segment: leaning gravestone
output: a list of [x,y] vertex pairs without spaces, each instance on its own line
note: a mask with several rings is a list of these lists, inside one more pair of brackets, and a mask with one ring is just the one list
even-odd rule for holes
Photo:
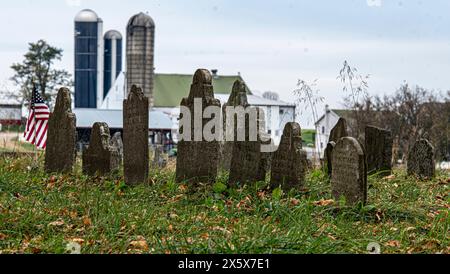
[[330,134],[327,146],[324,152],[326,166],[327,164],[328,175],[331,176],[332,170],[333,169],[332,164],[332,155],[334,146],[340,138],[349,136],[348,135],[347,126],[347,121],[343,118],[339,118],[339,119],[337,123],[331,131]]
[[[220,116],[220,109],[221,105],[219,100],[214,98],[212,81],[212,77],[209,71],[204,69],[198,69],[194,75],[188,98],[183,98],[180,107],[190,111],[190,119],[183,117],[183,111],[180,116],[180,132],[181,139],[178,143],[177,154],[176,177],[177,182],[187,181],[194,182],[214,182],[217,176],[220,151],[220,145],[218,140],[209,141],[205,140],[205,136],[201,134],[206,124],[215,118],[204,118],[199,121],[195,119],[196,113],[203,113],[207,107],[217,107]],[[190,120],[190,125],[181,125],[182,119]],[[201,102],[201,106],[194,107],[196,101]]]
[[[268,161],[270,161],[270,153],[262,151],[262,146],[268,142],[262,139],[265,126],[264,113],[261,108],[252,107],[249,109],[248,116],[237,118],[245,121],[245,126],[237,130],[242,130],[245,136],[245,140],[241,141],[237,140],[233,142],[232,155],[229,177],[229,185],[235,185],[238,183],[244,184],[253,182],[264,181],[266,176],[268,165]],[[250,138],[252,134],[256,135],[254,139]],[[250,132],[255,129],[254,133]],[[251,124],[255,125],[252,128]]]
[[47,173],[60,172],[71,172],[76,158],[76,116],[72,113],[71,106],[71,100],[70,91],[66,88],[61,88],[58,93],[54,111],[50,116],[48,123],[47,137],[45,159],[45,169]]
[[278,149],[274,154],[271,166],[271,187],[275,188],[281,185],[284,190],[289,190],[293,188],[297,189],[304,185],[305,175],[307,167],[307,156],[306,151],[302,150],[302,144],[301,129],[299,124],[294,122],[286,124]]
[[100,175],[104,175],[112,172],[118,169],[120,162],[119,151],[110,145],[110,134],[108,125],[105,123],[95,123],[93,126],[89,144],[88,148],[83,151],[82,160],[83,158],[83,173],[92,176],[97,174]]
[[120,132],[116,132],[111,138],[110,143],[111,146],[119,152],[120,163],[121,161],[122,163],[123,155],[123,146],[122,135]]
[[421,178],[430,178],[434,177],[435,173],[434,148],[427,139],[421,139],[416,142],[410,150],[408,155],[407,164],[407,171],[408,175],[413,175],[417,176]]
[[373,174],[377,173],[383,176],[391,175],[392,169],[392,154],[393,142],[392,135],[390,131],[371,126],[367,126],[365,130],[365,151],[367,158],[367,165],[368,173]]
[[367,171],[365,154],[361,145],[355,138],[349,137],[345,137],[338,140],[333,150],[332,157],[332,167],[333,165],[331,181],[332,194],[337,201],[343,196],[348,204],[353,205],[360,202],[365,204],[367,200]]
[[149,143],[148,139],[149,125],[149,102],[147,97],[145,97],[141,89],[133,85],[127,99],[124,100],[123,115],[123,147],[124,175],[126,184],[130,184],[130,185],[147,182],[149,170]]
[[[227,103],[223,105],[222,113],[223,117],[223,125],[224,123],[223,131],[224,139],[222,143],[221,149],[220,168],[225,171],[229,171],[231,166],[231,161],[233,148],[236,135],[237,125],[237,116],[235,116],[233,120],[227,119],[227,107],[243,107],[244,109],[249,106],[247,98],[246,90],[246,86],[244,82],[240,80],[236,80],[233,86],[232,91],[229,98]],[[234,136],[233,140],[227,140],[227,136],[226,131],[231,128],[232,126],[234,131],[233,137]]]

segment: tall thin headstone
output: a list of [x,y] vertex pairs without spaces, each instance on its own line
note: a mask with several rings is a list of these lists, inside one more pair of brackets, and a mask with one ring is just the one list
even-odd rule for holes
[[[183,117],[183,111],[181,114],[180,119],[190,120],[189,128],[185,128],[186,125],[180,125],[180,135],[185,137],[180,140],[178,144],[176,172],[176,182],[186,181],[193,182],[214,182],[217,176],[220,152],[220,145],[218,140],[206,140],[202,133],[205,125],[214,119],[221,117],[206,118],[202,118],[204,111],[207,107],[214,107],[218,108],[219,116],[221,115],[220,110],[221,105],[219,100],[214,98],[212,81],[212,77],[209,71],[204,69],[198,69],[194,75],[188,98],[182,98],[181,108],[187,109],[190,114],[190,119]],[[201,104],[195,109],[196,102]],[[202,115],[198,120],[198,114]]]
[[246,86],[244,82],[240,80],[236,80],[233,86],[232,91],[229,98],[227,103],[223,105],[222,113],[223,117],[223,122],[224,126],[223,129],[224,140],[222,143],[221,149],[220,168],[225,171],[229,171],[231,166],[231,162],[234,144],[235,138],[232,140],[227,140],[226,136],[226,132],[227,128],[234,126],[233,130],[236,134],[237,127],[237,116],[234,117],[234,122],[232,123],[227,117],[226,113],[227,107],[236,107],[240,106],[245,109],[249,106],[247,98],[246,90]]
[[328,144],[324,152],[326,166],[327,164],[328,175],[331,176],[333,167],[332,166],[332,155],[334,147],[334,146],[340,138],[349,136],[348,133],[346,120],[343,118],[339,118],[339,119],[337,123],[331,131],[329,137]]
[[428,140],[424,139],[419,139],[421,140],[416,141],[412,148],[410,150],[408,154],[407,165],[407,175],[413,175],[417,176],[421,178],[431,178],[435,176],[435,167],[434,152],[434,148]]
[[[265,179],[270,159],[270,154],[262,151],[262,145],[268,142],[262,139],[265,137],[263,133],[264,129],[264,113],[261,108],[251,107],[245,117],[246,118],[238,118],[245,121],[245,127],[241,129],[245,134],[245,140],[241,141],[237,139],[233,142],[232,155],[229,177],[229,184],[231,185],[250,183],[260,181],[264,181]],[[255,140],[251,140],[252,130],[256,130],[256,136]],[[253,123],[254,127],[251,126]]]
[[365,130],[365,151],[367,158],[367,166],[369,174],[373,174],[377,173],[383,176],[391,175],[392,169],[392,158],[393,140],[392,135],[390,131],[371,126],[367,126]]
[[147,182],[149,170],[149,141],[148,137],[149,131],[149,107],[148,98],[144,96],[144,94],[141,89],[133,85],[127,99],[124,100],[123,113],[123,131],[124,175],[126,184],[130,184],[130,185]]
[[47,140],[45,158],[45,169],[47,173],[60,172],[71,172],[76,158],[76,117],[74,113],[72,113],[71,106],[71,98],[69,89],[65,88],[61,88],[58,92],[54,111],[50,116],[48,123]]
[[89,144],[88,148],[83,151],[83,173],[92,176],[97,174],[100,175],[104,175],[112,172],[118,169],[120,162],[119,151],[115,148],[110,145],[110,134],[108,125],[105,123],[95,123],[93,126]]
[[279,186],[286,190],[294,188],[300,188],[304,184],[307,165],[307,156],[306,151],[302,150],[302,145],[301,128],[299,124],[294,122],[286,124],[278,149],[274,154],[271,165],[271,185],[273,189]]
[[366,159],[363,148],[355,138],[351,137],[344,137],[339,139],[333,150],[332,157],[332,167],[333,165],[331,180],[332,194],[337,201],[342,197],[345,197],[346,202],[351,205],[361,202],[364,205],[367,201],[367,168]]

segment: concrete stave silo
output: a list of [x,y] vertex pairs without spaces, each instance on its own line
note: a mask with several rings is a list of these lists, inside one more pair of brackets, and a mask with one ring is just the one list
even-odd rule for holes
[[127,43],[126,47],[127,65],[127,77],[126,86],[127,92],[132,85],[136,85],[142,88],[145,96],[149,98],[150,106],[151,108],[153,104],[154,68],[154,52],[155,30],[155,25],[153,19],[145,13],[139,13],[130,18],[127,27]]

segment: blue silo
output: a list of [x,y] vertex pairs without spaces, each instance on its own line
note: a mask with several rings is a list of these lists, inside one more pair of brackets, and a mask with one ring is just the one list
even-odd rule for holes
[[75,108],[96,108],[103,97],[103,41],[102,33],[103,23],[94,11],[86,9],[79,12],[75,18]]
[[104,38],[105,53],[104,54],[104,81],[103,98],[106,97],[110,89],[114,84],[117,78],[122,70],[122,35],[117,30],[111,30],[106,32]]

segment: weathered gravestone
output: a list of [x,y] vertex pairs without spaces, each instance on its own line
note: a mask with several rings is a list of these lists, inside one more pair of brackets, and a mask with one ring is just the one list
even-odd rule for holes
[[127,99],[124,100],[123,113],[123,147],[124,175],[126,184],[146,183],[148,178],[149,168],[149,143],[148,139],[149,125],[149,105],[148,98],[144,96],[144,94],[141,89],[133,85]]
[[120,132],[116,132],[111,138],[110,143],[111,146],[118,151],[120,160],[120,162],[122,162],[123,156],[123,146],[122,135]]
[[[187,181],[194,182],[212,182],[216,179],[218,170],[220,150],[220,145],[218,140],[206,140],[202,133],[206,125],[218,119],[219,123],[219,129],[215,128],[215,130],[220,130],[221,105],[219,100],[214,98],[212,82],[212,77],[209,71],[204,69],[198,69],[194,75],[188,98],[183,98],[181,103],[180,130],[179,132],[182,137],[178,143],[177,154],[176,177],[177,182]],[[217,108],[219,117],[203,118],[202,114],[207,107]],[[197,105],[196,109],[193,105]],[[221,132],[216,133],[221,134]]]
[[287,191],[293,188],[300,188],[304,183],[307,166],[307,155],[306,151],[302,150],[302,144],[301,129],[299,124],[294,122],[286,123],[278,150],[274,153],[271,165],[271,187],[274,188],[280,186]]
[[334,148],[336,144],[334,141],[330,141],[327,145],[326,149],[325,149],[324,153],[326,164],[328,175],[330,177],[331,177],[332,171],[332,153]]
[[365,129],[365,151],[367,159],[367,168],[369,174],[373,174],[377,173],[383,176],[391,175],[392,169],[392,156],[393,140],[392,135],[390,131],[371,126],[367,126]]
[[237,120],[245,121],[245,125],[240,124],[237,128],[237,136],[240,131],[243,133],[242,140],[236,136],[237,140],[233,143],[232,154],[229,177],[229,185],[235,185],[238,183],[242,184],[261,181],[265,180],[266,175],[270,159],[270,153],[263,151],[262,146],[269,144],[271,140],[268,141],[263,139],[265,137],[264,132],[265,125],[264,112],[261,108],[251,107],[244,117],[238,117]]
[[54,111],[50,116],[48,123],[47,137],[45,159],[45,169],[47,173],[60,172],[71,172],[76,158],[76,116],[72,113],[71,106],[71,100],[70,91],[66,88],[61,88],[58,93],[55,106]]
[[435,173],[434,148],[427,139],[421,139],[416,142],[410,150],[408,155],[407,164],[407,171],[408,175],[413,175],[417,176],[421,178],[430,178],[434,177]]
[[153,154],[152,165],[153,166],[157,168],[165,168],[167,165],[167,161],[164,156],[164,146],[160,145],[156,145],[158,146],[155,146]]
[[[227,119],[227,108],[234,107],[241,107],[245,109],[249,106],[247,98],[246,87],[245,83],[240,80],[236,80],[233,86],[232,91],[229,98],[227,103],[223,105],[222,111],[223,119],[223,135],[224,140],[221,147],[220,168],[225,171],[229,171],[231,166],[232,152],[233,152],[234,142],[236,140],[237,122],[237,114],[232,118]],[[232,140],[227,140],[227,133],[227,129],[230,131],[231,127],[234,132],[232,135]]]
[[331,181],[332,194],[337,201],[343,196],[348,204],[353,205],[360,202],[365,204],[367,200],[367,169],[366,160],[363,148],[355,138],[349,137],[345,137],[338,140],[333,150],[332,157],[332,167],[333,165]]
[[337,123],[331,131],[329,137],[328,144],[324,152],[325,157],[325,161],[327,168],[329,177],[330,175],[331,177],[333,167],[332,166],[332,155],[334,146],[340,138],[349,136],[348,133],[346,120],[343,118],[339,118],[338,122]]
[[119,151],[115,148],[110,145],[110,133],[108,125],[105,123],[95,123],[92,129],[89,146],[83,152],[82,158],[83,162],[83,173],[92,176],[97,174],[100,175],[104,175],[112,172],[118,169],[120,162]]

